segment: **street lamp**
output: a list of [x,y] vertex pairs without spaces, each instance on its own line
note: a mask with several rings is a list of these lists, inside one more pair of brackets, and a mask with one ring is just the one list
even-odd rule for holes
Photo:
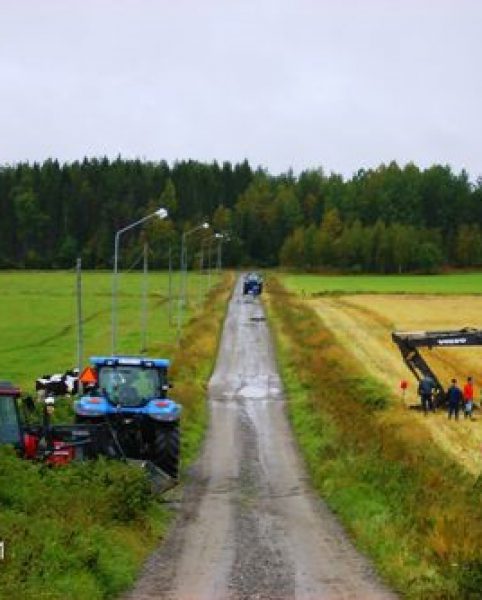
[[113,277],[112,300],[112,354],[116,355],[117,337],[117,312],[118,304],[117,300],[118,290],[118,263],[119,241],[121,235],[125,232],[143,223],[152,218],[157,217],[160,219],[165,219],[168,215],[166,208],[159,208],[158,210],[119,230],[115,233],[114,254],[114,266]]
[[187,251],[186,240],[188,236],[202,229],[208,229],[210,226],[208,222],[204,222],[189,230],[183,233],[181,239],[180,273],[180,290],[178,302],[178,339],[180,339],[180,333],[182,325],[182,309],[186,302],[187,290]]
[[[223,242],[222,241],[224,237],[224,235],[220,233],[215,233],[210,239],[208,245],[208,290],[210,289],[211,285],[211,242],[214,240],[219,240],[219,245]],[[218,257],[219,255],[219,247],[218,245]]]

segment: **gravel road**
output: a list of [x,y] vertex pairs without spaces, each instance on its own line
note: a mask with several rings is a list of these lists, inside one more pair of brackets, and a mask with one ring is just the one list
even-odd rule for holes
[[270,336],[260,300],[242,297],[242,284],[238,281],[229,306],[216,367],[209,386],[210,426],[202,455],[183,494],[177,521],[164,545],[149,558],[135,587],[126,598],[138,600],[164,599],[169,600],[288,600],[383,599],[396,597],[379,582],[367,560],[354,549],[343,530],[329,510],[313,494],[295,446],[285,413],[281,382],[276,368]]

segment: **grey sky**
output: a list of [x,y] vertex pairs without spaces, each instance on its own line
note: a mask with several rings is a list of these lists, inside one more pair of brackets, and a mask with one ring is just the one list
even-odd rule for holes
[[349,176],[360,167],[370,167],[395,159],[402,164],[412,160],[423,167],[436,163],[449,163],[457,170],[465,167],[474,179],[482,174],[482,3],[477,0],[9,0],[0,0],[0,163],[56,158],[70,160],[103,155],[158,159],[241,160],[245,158],[276,173],[293,166],[294,170],[320,166]]

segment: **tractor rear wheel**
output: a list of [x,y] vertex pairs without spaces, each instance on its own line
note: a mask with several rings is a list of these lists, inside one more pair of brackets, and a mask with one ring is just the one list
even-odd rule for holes
[[155,432],[153,454],[153,459],[155,464],[171,477],[177,479],[179,471],[180,445],[180,439],[179,422],[161,425],[157,427]]

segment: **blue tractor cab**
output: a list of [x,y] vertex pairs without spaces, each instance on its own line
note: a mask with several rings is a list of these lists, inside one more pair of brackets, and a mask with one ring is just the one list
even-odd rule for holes
[[168,391],[172,386],[168,380],[168,369],[171,362],[166,359],[131,356],[95,356],[90,358],[90,367],[86,368],[80,378],[84,386],[84,394],[73,404],[77,423],[107,422],[113,433],[112,438],[105,449],[107,455],[136,459],[150,460],[171,477],[177,478],[179,462],[179,426],[182,407],[174,401],[168,398]]

